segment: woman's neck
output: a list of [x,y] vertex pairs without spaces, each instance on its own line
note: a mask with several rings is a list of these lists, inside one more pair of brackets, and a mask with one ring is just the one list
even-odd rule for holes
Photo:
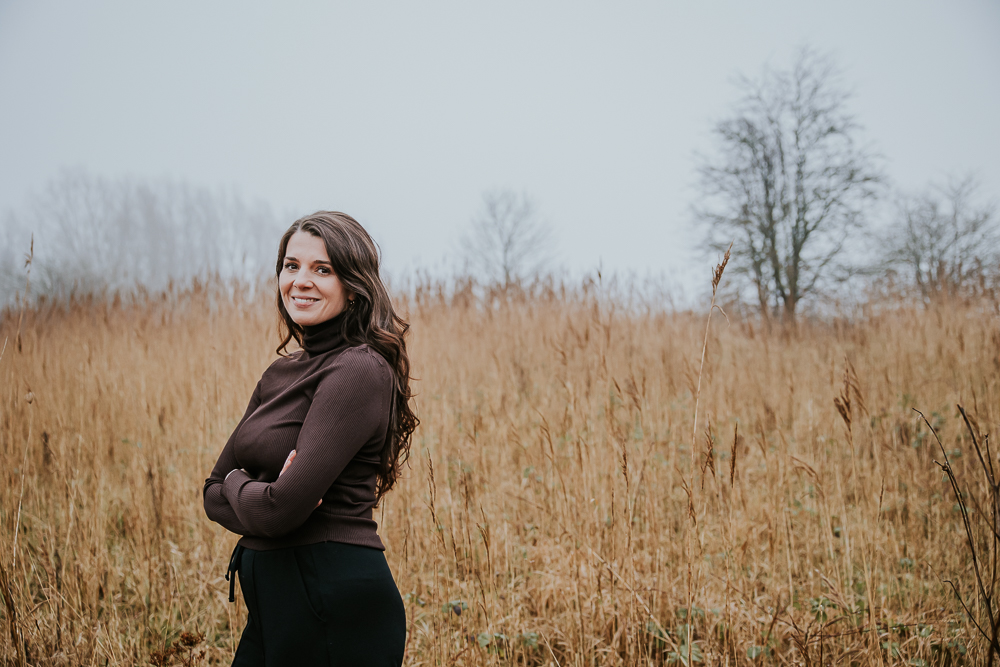
[[335,348],[343,341],[342,329],[344,313],[316,325],[303,326],[302,348],[310,355],[322,354]]

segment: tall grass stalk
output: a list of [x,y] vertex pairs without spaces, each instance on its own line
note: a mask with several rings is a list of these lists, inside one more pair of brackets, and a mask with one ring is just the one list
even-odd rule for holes
[[[961,513],[935,461],[934,436],[910,409],[920,407],[941,440],[963,492],[988,499],[992,493],[955,404],[965,405],[984,430],[1000,421],[1000,325],[989,303],[948,303],[926,308],[886,302],[849,318],[801,321],[795,331],[773,333],[730,312],[730,326],[706,326],[705,313],[611,309],[592,288],[492,295],[488,302],[427,287],[400,304],[412,322],[411,347],[421,425],[415,436],[413,466],[375,515],[408,616],[406,665],[582,665],[977,664],[989,651],[944,578],[968,600],[979,599]],[[128,303],[87,301],[25,309],[21,349],[0,356],[0,614],[0,663],[62,665],[228,664],[247,616],[230,603],[223,574],[236,537],[204,518],[201,486],[261,374],[274,357],[275,321],[271,300],[217,285]],[[993,536],[979,514],[969,513],[973,544]],[[18,315],[0,320],[0,338],[15,338]],[[849,397],[851,428],[833,401]],[[846,391],[841,371],[847,358],[852,369]]]

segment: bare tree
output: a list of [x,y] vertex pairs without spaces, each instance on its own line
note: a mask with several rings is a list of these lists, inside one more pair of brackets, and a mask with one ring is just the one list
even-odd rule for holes
[[514,283],[539,273],[550,254],[553,243],[550,229],[539,217],[534,202],[525,194],[518,194],[508,188],[484,192],[482,207],[473,219],[470,233],[461,239],[461,245],[467,261],[492,282],[507,287]]
[[792,322],[802,300],[818,291],[826,280],[847,264],[838,263],[852,230],[859,228],[869,204],[876,198],[881,180],[870,155],[855,143],[860,128],[845,108],[850,95],[838,84],[839,75],[829,59],[802,48],[789,71],[766,69],[759,80],[739,79],[744,94],[731,116],[717,123],[713,130],[719,148],[715,158],[700,157],[699,173],[703,202],[695,208],[696,216],[710,224],[709,240],[714,250],[722,251],[733,240],[734,269],[750,284],[765,318],[772,310]]
[[974,178],[968,176],[941,186],[931,186],[926,193],[901,198],[897,203],[897,222],[884,240],[890,265],[901,266],[912,279],[925,300],[954,295],[971,283],[982,282],[990,271],[996,273],[999,243],[996,202],[978,202],[978,184]]
[[106,179],[81,170],[65,170],[54,178],[25,207],[0,219],[0,239],[7,241],[0,249],[0,308],[13,302],[24,281],[21,258],[34,234],[36,272],[32,276],[33,294],[64,298],[72,294],[129,293],[138,287],[157,292],[172,284],[183,286],[195,278],[241,279],[249,284],[272,269],[277,241],[284,226],[263,202],[248,204],[233,190],[213,190],[170,181],[145,182],[135,179]]

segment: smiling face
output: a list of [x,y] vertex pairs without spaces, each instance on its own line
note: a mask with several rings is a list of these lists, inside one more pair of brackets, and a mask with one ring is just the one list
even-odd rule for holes
[[292,320],[300,326],[310,326],[320,324],[334,318],[346,308],[353,295],[348,293],[334,272],[323,239],[305,231],[297,231],[288,240],[279,279],[279,290],[283,304]]

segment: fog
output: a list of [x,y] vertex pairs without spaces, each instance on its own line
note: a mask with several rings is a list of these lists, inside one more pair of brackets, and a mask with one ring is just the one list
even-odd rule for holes
[[[854,93],[850,107],[895,187],[914,190],[954,173],[977,173],[987,194],[1000,193],[1000,7],[987,0],[952,2],[737,3],[432,3],[136,3],[96,1],[87,3],[0,2],[0,209],[5,227],[4,263],[13,267],[27,251],[25,236],[35,231],[38,257],[101,258],[101,264],[72,271],[107,273],[111,247],[162,248],[166,236],[181,234],[160,265],[155,285],[167,280],[163,267],[175,261],[245,271],[240,262],[277,241],[270,231],[320,207],[347,211],[367,226],[383,248],[386,270],[399,276],[420,269],[443,275],[459,266],[457,240],[467,229],[485,191],[505,186],[530,195],[557,239],[549,269],[572,276],[591,271],[661,275],[689,294],[705,288],[715,255],[704,249],[705,230],[694,223],[695,154],[712,152],[712,122],[726,115],[737,95],[733,77],[787,64],[802,44],[831,55]],[[46,219],[45,210],[78,206],[51,193],[65,170],[155,193],[161,213],[135,219],[126,237],[72,239],[69,218]],[[230,205],[213,237],[204,236],[209,205],[198,207],[199,191]],[[236,244],[205,258],[192,248],[222,240]],[[123,273],[122,280],[143,275],[141,261]]]

